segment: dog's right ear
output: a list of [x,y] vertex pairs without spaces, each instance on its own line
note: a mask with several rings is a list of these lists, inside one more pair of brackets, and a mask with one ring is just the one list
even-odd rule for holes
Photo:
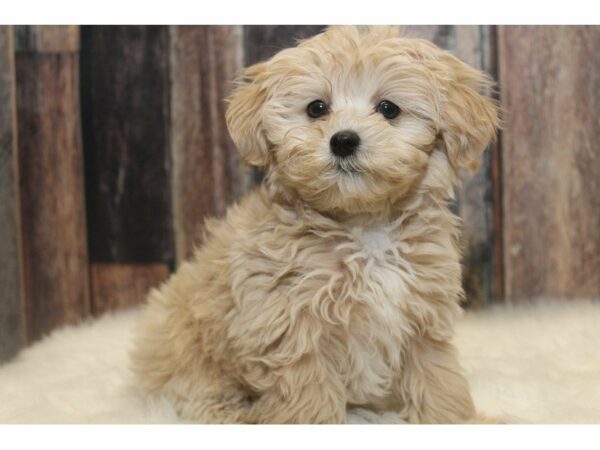
[[230,134],[244,161],[251,165],[262,166],[267,165],[270,160],[269,145],[263,124],[263,107],[267,97],[266,76],[266,69],[267,63],[262,62],[254,65],[244,70],[236,82],[237,85],[227,100],[228,105],[225,115],[227,126]]

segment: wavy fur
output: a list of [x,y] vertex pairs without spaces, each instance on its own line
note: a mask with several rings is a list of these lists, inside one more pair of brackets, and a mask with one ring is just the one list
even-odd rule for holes
[[[230,209],[224,219],[207,221],[205,240],[191,261],[184,263],[165,285],[150,294],[131,363],[140,385],[147,391],[166,395],[183,418],[210,423],[344,423],[348,405],[379,411],[396,411],[403,419],[416,423],[477,421],[467,384],[449,341],[462,296],[458,220],[448,208],[459,167],[476,168],[479,157],[498,127],[497,106],[480,92],[491,87],[491,79],[426,41],[403,38],[391,27],[334,27],[245,71],[230,99],[226,119],[233,139],[247,162],[267,167],[266,183]],[[349,128],[361,135],[361,148],[350,160],[337,161],[327,148],[332,133]],[[403,113],[391,123],[375,112],[375,105],[384,97],[399,105]],[[321,98],[331,106],[328,116],[314,120],[305,115],[306,104]]]

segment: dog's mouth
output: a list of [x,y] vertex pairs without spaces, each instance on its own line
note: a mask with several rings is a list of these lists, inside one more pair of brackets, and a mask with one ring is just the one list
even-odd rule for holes
[[351,157],[342,159],[338,158],[334,161],[335,168],[337,172],[343,175],[357,175],[363,171],[358,164],[355,157]]

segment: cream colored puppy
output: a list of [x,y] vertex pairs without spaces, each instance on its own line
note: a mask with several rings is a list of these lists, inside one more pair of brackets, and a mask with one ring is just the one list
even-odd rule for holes
[[265,183],[228,211],[225,219],[208,221],[204,243],[164,286],[150,294],[132,356],[133,369],[143,390],[166,396],[184,419],[208,423],[342,423],[350,406],[376,411],[395,411],[400,418],[413,423],[451,423],[477,420],[466,380],[450,342],[462,295],[458,220],[448,208],[460,166],[475,170],[481,153],[495,134],[499,119],[495,103],[480,94],[493,85],[489,77],[426,41],[400,37],[396,28],[334,27],[245,70],[229,101],[226,119],[232,138],[246,162],[267,168]]

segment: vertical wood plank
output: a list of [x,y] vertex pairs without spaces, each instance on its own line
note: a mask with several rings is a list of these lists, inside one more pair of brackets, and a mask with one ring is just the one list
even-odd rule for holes
[[0,26],[0,262],[0,363],[7,360],[26,344],[23,290],[22,286],[20,208],[18,189],[18,168],[15,95],[16,86],[13,47],[13,28],[9,26]]
[[325,30],[326,26],[316,25],[259,25],[257,26],[244,26],[244,65],[247,66],[267,59],[285,48],[296,45],[297,40],[307,38],[319,33]]
[[[479,170],[475,175],[463,173],[461,183],[456,192],[457,197],[456,204],[457,211],[463,222],[462,244],[463,248],[463,282],[467,298],[467,305],[480,306],[502,298],[502,251],[497,238],[500,234],[501,205],[496,194],[501,187],[498,166],[498,145],[492,145],[484,152]],[[452,52],[463,61],[496,77],[495,28],[490,26],[406,26],[405,31],[407,36],[427,39]]]
[[44,26],[20,26],[15,28],[15,40],[14,47],[16,52],[21,53],[31,52],[42,53],[75,53],[79,51],[80,47],[80,36],[79,27],[75,26],[46,25]]
[[[146,265],[163,264],[172,268],[174,256],[173,252],[169,141],[170,110],[169,93],[169,55],[168,26],[83,26],[82,31],[81,71],[82,89],[82,114],[84,138],[87,210],[90,257],[93,275],[100,273],[95,264],[115,264],[113,270],[103,272],[102,286],[92,285],[92,292],[96,294],[92,299],[94,313],[99,313],[114,305],[109,299],[107,276],[115,276],[114,286],[118,286],[124,275],[118,271],[130,264]],[[126,300],[120,291],[113,294],[126,306],[144,298]],[[92,277],[92,284],[96,283],[100,278]],[[161,282],[162,274],[154,281]],[[135,273],[124,269],[126,273]]]
[[499,31],[499,59],[503,106],[506,112],[503,146],[504,209],[505,285],[507,300],[514,301],[545,296],[563,298],[598,297],[600,293],[600,159],[598,140],[600,133],[600,28],[592,26],[502,26]]
[[95,263],[91,265],[92,296],[95,305],[93,314],[100,315],[108,311],[133,306],[144,301],[150,289],[157,286],[169,276],[169,267],[165,264],[133,264],[107,263]]
[[[37,339],[59,324],[76,322],[89,312],[89,295],[83,176],[79,94],[79,55],[71,50],[71,41],[63,42],[61,34],[57,34],[55,42],[44,44],[54,48],[53,53],[45,53],[37,48],[16,55],[18,133],[20,186],[21,192],[24,276],[29,339]],[[65,52],[54,52],[63,47]],[[34,33],[44,27],[35,27]]]
[[241,26],[174,26],[170,28],[171,94],[171,137],[173,204],[176,258],[178,263],[191,256],[195,245],[199,243],[204,217],[223,215],[227,207],[252,187],[251,171],[244,167],[231,140],[224,121],[225,99],[230,91],[234,77],[241,65]]

